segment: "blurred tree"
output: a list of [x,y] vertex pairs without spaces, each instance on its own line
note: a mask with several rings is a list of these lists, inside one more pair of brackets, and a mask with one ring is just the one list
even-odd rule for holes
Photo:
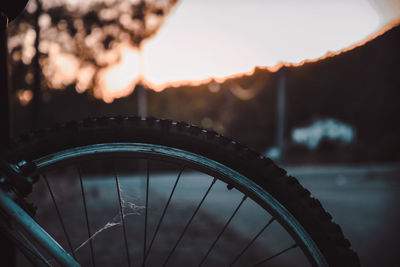
[[12,82],[15,93],[21,105],[27,105],[34,99],[33,109],[34,113],[38,106],[40,101],[47,101],[50,96],[47,88],[60,89],[72,84],[76,84],[76,91],[81,92],[93,88],[94,95],[98,98],[103,97],[102,92],[99,88],[99,71],[118,62],[121,58],[121,47],[140,47],[143,41],[155,34],[162,25],[167,15],[176,4],[178,0],[101,0],[85,1],[63,0],[31,0],[23,14],[16,21],[10,25],[9,36],[9,49],[14,72]]

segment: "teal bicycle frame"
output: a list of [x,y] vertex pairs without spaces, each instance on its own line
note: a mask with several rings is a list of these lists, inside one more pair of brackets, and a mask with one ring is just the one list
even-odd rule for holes
[[29,233],[32,238],[36,241],[59,263],[63,266],[80,266],[60,245],[31,218],[13,199],[12,193],[5,192],[0,188],[0,209],[6,213],[22,228]]

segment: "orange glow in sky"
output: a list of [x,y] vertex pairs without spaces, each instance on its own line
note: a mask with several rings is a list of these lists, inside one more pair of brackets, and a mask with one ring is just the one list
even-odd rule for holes
[[[217,1],[207,0],[182,0],[177,6],[155,37],[143,43],[143,76],[150,88],[160,91],[167,86],[191,82],[200,82],[214,78],[221,81],[225,77],[251,71],[257,66],[272,67],[282,62],[299,63],[307,59],[311,60],[319,58],[330,52],[336,53],[365,40],[379,31],[386,25],[400,16],[400,2],[396,0],[334,0],[330,1],[310,0],[221,0]],[[138,78],[139,60],[136,49],[124,47],[122,59],[119,65],[111,67],[102,72],[104,83],[102,91],[108,102],[132,92],[132,86]]]
[[116,98],[123,97],[129,95],[134,89],[135,84],[139,77],[139,55],[136,49],[130,49],[123,45],[119,50],[122,55],[122,59],[119,64],[113,65],[100,71],[99,76],[99,88],[95,92],[96,96],[103,98],[104,101],[108,103],[112,102]]

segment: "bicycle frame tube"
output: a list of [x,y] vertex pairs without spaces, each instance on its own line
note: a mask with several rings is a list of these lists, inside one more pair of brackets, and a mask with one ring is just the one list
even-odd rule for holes
[[0,189],[0,208],[8,214],[12,218],[25,230],[53,257],[55,258],[57,262],[64,266],[72,267],[72,266],[76,267],[80,266],[54,239],[50,236],[20,207],[15,203],[7,193]]

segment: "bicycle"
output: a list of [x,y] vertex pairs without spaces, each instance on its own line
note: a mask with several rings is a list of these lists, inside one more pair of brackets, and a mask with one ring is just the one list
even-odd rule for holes
[[[270,160],[240,144],[216,133],[182,122],[176,122],[164,119],[116,116],[85,120],[56,125],[24,135],[1,154],[0,177],[0,228],[14,243],[30,262],[36,266],[50,266],[54,264],[64,266],[120,264],[118,260],[124,260],[127,265],[158,266],[186,266],[195,264],[199,266],[250,266],[308,264],[314,266],[359,266],[358,255],[352,251],[340,228],[317,200],[292,177]],[[121,245],[116,249],[120,256],[111,259],[111,255],[104,252],[114,249],[116,245],[103,246],[118,234]],[[34,219],[35,207],[26,200],[33,197],[39,202],[38,216]],[[249,211],[241,224],[236,219],[244,208]],[[275,238],[280,242],[266,245],[265,240]],[[125,188],[129,188],[135,195],[132,202]],[[99,195],[105,198],[106,203],[99,208]],[[2,15],[2,28],[6,29],[7,18]],[[261,219],[255,223],[249,219],[255,214]],[[103,243],[94,244],[98,238],[104,238]],[[9,16],[12,20],[20,9]],[[47,229],[38,224],[45,224],[49,220]],[[55,231],[55,219],[60,231]],[[230,201],[222,201],[228,194]],[[100,217],[93,221],[93,213]],[[83,230],[75,230],[80,223]],[[193,251],[188,250],[189,244],[193,245]],[[235,229],[232,225],[236,223],[241,225]],[[47,214],[53,208],[54,215]],[[48,217],[41,221],[39,216]],[[7,46],[3,37],[3,47]],[[138,230],[138,225],[142,226],[143,230]],[[83,216],[78,215],[79,208]]]

